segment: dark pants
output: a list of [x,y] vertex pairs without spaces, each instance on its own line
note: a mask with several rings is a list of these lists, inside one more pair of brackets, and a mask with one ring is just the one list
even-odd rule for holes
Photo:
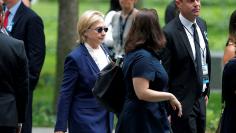
[[33,91],[31,90],[29,90],[29,98],[27,110],[25,123],[24,121],[22,128],[22,133],[32,133],[32,110],[33,96]]
[[188,116],[184,118],[176,116],[171,116],[171,125],[173,132],[174,133],[205,133],[206,125],[206,106],[204,97],[202,96],[196,101],[193,107],[193,108],[192,112]]
[[0,126],[0,132],[3,133],[16,133],[16,127],[10,127]]

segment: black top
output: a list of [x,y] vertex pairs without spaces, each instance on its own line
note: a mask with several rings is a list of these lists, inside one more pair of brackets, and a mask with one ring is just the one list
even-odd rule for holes
[[223,73],[222,82],[222,96],[223,100],[227,103],[225,104],[232,104],[236,105],[236,75],[235,77],[236,73],[236,57],[235,57],[232,59],[225,65]]
[[222,117],[221,133],[235,133],[236,131],[236,125],[235,127],[236,119],[236,75],[236,59],[235,57],[232,59],[225,65],[223,73],[222,84],[222,97],[225,102],[225,106],[224,111]]

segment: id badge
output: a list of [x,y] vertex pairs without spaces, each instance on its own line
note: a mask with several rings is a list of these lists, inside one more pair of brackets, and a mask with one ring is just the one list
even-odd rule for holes
[[208,75],[208,66],[209,65],[206,64],[202,65],[203,76],[204,75]]
[[203,84],[205,84],[209,83],[208,69],[208,65],[207,64],[203,64],[205,65],[202,65],[203,75]]
[[14,22],[11,22],[6,28],[7,31],[10,32],[11,32],[14,24]]
[[203,84],[205,84],[209,83],[209,76],[207,75],[203,75]]

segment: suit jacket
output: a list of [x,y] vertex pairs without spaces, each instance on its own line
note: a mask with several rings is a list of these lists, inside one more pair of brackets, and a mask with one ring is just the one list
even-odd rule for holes
[[66,58],[64,66],[64,77],[62,82],[58,104],[57,120],[56,122],[55,131],[66,131],[67,127],[67,123],[69,123],[69,133],[103,133],[112,132],[113,119],[113,115],[107,111],[104,107],[100,105],[94,96],[92,92],[92,88],[94,87],[96,80],[98,74],[100,70],[84,45],[85,44],[81,44],[71,52]]
[[0,33],[0,126],[4,126],[15,127],[18,123],[22,123],[25,121],[25,117],[26,107],[28,100],[28,74],[27,59],[24,48],[23,42],[15,39],[6,35],[1,32]]
[[[194,59],[191,47],[187,35],[181,22],[178,15],[175,19],[168,23],[164,29],[164,32],[166,36],[167,42],[166,48],[164,50],[162,57],[163,64],[168,72],[169,78],[169,91],[175,95],[181,102],[183,106],[183,117],[188,115],[192,110],[193,105],[197,98],[201,96],[201,95],[209,95],[210,90],[209,88],[209,84],[207,84],[207,88],[204,94],[202,92],[202,81],[199,77],[196,69],[194,65]],[[207,30],[205,22],[199,18],[197,18],[197,23],[202,33],[206,46],[206,61],[208,65],[208,73],[210,78],[211,68],[210,53],[208,45],[207,34]]]
[[17,39],[25,41],[24,42],[25,47],[27,58],[28,56],[29,66],[30,90],[34,90],[35,87],[38,81],[42,66],[44,61],[45,55],[45,41],[44,28],[42,20],[34,11],[27,7],[21,2],[21,3],[13,19],[12,25],[12,29],[9,33],[11,36]]

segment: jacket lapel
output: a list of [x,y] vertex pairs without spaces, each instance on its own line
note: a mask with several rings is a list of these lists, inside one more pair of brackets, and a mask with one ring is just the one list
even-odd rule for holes
[[202,35],[204,39],[204,41],[206,45],[207,47],[208,45],[208,39],[206,30],[205,29],[207,28],[204,28],[204,24],[198,19],[196,20],[199,27],[201,31]]
[[100,71],[98,67],[93,58],[92,58],[84,44],[80,44],[81,49],[83,53],[85,56],[86,59],[87,57],[88,64],[92,66],[93,69],[97,72],[99,72]]
[[15,15],[13,19],[13,24],[14,22],[13,28],[14,30],[14,25],[16,25],[16,24],[21,17],[22,19],[22,15],[24,15],[24,8],[26,8],[22,2],[21,3],[18,9],[17,10]]
[[177,26],[178,32],[180,35],[180,36],[184,43],[183,43],[187,50],[193,62],[195,63],[193,54],[191,46],[186,33],[182,24],[179,18],[180,17],[175,17],[177,18],[176,22],[177,20]]

